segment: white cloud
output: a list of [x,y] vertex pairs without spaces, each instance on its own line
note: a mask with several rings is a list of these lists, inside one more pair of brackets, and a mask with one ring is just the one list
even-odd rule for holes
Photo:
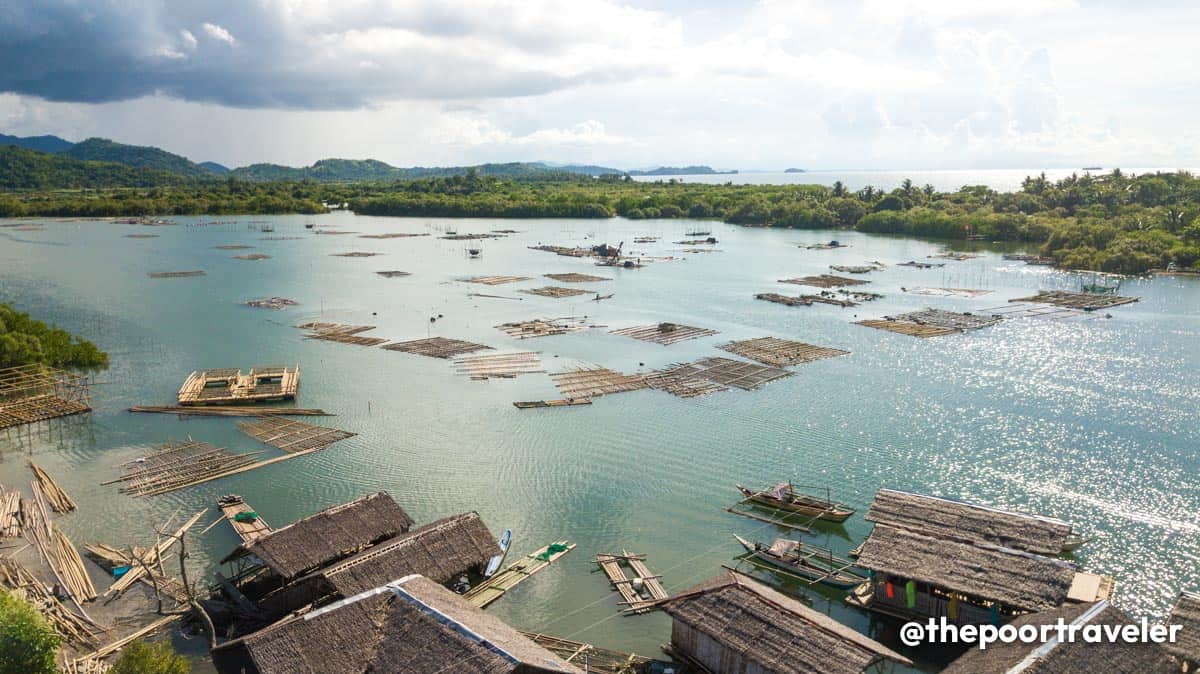
[[188,49],[195,49],[199,42],[192,32],[186,29],[180,29],[180,36]]
[[201,26],[205,33],[214,39],[232,45],[236,43],[236,40],[232,34],[222,26],[208,22],[204,22]]

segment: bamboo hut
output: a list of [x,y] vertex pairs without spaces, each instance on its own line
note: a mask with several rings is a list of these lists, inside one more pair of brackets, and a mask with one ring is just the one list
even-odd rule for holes
[[858,674],[862,672],[882,670],[894,662],[912,666],[911,661],[860,633],[746,576],[730,572],[715,577],[664,602],[662,609],[672,617],[671,650],[675,655],[699,664],[707,671],[752,674],[819,672],[830,674]]
[[464,575],[477,574],[483,570],[492,556],[500,553],[496,537],[489,531],[477,513],[469,512],[439,520],[387,541],[373,546],[334,564],[320,568],[263,599],[259,606],[268,615],[281,615],[307,605],[343,599],[384,584],[393,579],[411,574],[419,574],[437,583],[446,584]]
[[[1131,643],[1103,640],[1088,643],[1084,638],[1061,640],[1054,637],[1055,632],[1051,631],[1051,639],[1044,643],[1024,643],[1019,640],[1010,643],[994,642],[985,649],[972,648],[949,665],[942,674],[1003,674],[1009,672],[1022,672],[1026,674],[1058,674],[1064,672],[1123,672],[1145,674],[1178,672],[1179,668],[1162,645],[1151,643]],[[1019,617],[1011,623],[1018,628],[1027,625],[1040,626],[1055,626],[1060,619],[1067,625],[1075,625],[1082,629],[1089,625],[1135,625],[1128,616],[1104,600],[1091,604],[1076,604]]]
[[423,674],[431,672],[453,672],[461,674],[582,674],[580,670],[518,633],[499,619],[472,606],[453,593],[420,575],[410,575],[307,614],[290,617],[249,635],[218,646],[210,653],[219,674],[278,674],[298,672],[321,672],[329,674],[357,674],[367,672],[389,672],[399,674]]
[[1182,626],[1175,643],[1164,644],[1167,650],[1187,664],[1189,672],[1200,671],[1200,593],[1188,592],[1183,592],[1172,609],[1166,621],[1168,625],[1178,625]]
[[1004,547],[1042,555],[1058,556],[1081,540],[1072,535],[1072,527],[1061,520],[937,497],[889,489],[880,489],[864,519],[877,524],[918,532],[937,538],[945,538],[966,542],[981,541]]
[[347,503],[329,508],[240,545],[223,559],[222,563],[238,562],[253,557],[269,570],[278,585],[289,582],[314,570],[345,558],[363,549],[407,532],[413,523],[412,518],[385,492],[376,492]]
[[951,623],[966,624],[1000,623],[1018,615],[1056,608],[1070,601],[1092,601],[1107,599],[1112,589],[1112,580],[1077,570],[1073,564],[1057,559],[979,541],[968,542],[877,524],[860,549],[858,566],[871,571],[871,580],[856,589],[847,602],[910,621],[945,616]]

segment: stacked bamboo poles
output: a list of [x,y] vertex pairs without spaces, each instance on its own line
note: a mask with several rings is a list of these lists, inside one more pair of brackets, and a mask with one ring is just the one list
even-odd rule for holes
[[102,628],[94,622],[75,613],[58,601],[49,588],[24,567],[12,559],[0,559],[0,585],[8,588],[21,596],[49,621],[55,631],[70,643],[86,648],[94,647],[96,643],[95,636]]
[[205,510],[201,510],[185,522],[169,537],[160,540],[139,559],[139,564],[134,566],[109,587],[103,595],[108,600],[114,599],[147,574],[147,568],[159,562],[165,552],[169,549],[204,515]]
[[77,504],[53,479],[49,474],[30,460],[29,464],[48,503],[56,513],[63,514],[76,510]]
[[0,540],[19,537],[21,533],[21,497],[20,492],[13,490],[6,490],[0,484]]
[[59,584],[63,587],[82,613],[82,602],[94,600],[97,596],[96,590],[76,549],[67,536],[54,527],[48,516],[45,497],[38,482],[32,482],[34,498],[24,509],[25,535],[37,549],[50,568]]

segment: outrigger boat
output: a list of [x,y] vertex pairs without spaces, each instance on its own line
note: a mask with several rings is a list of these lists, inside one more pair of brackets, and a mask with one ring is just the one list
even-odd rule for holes
[[833,501],[798,492],[790,482],[780,483],[769,489],[756,492],[740,484],[736,486],[748,501],[779,510],[807,514],[818,520],[837,523],[843,522],[854,514],[855,510]]
[[768,547],[758,543],[754,543],[735,534],[734,538],[750,553],[750,558],[764,566],[782,570],[791,574],[839,589],[851,589],[867,581],[867,577],[851,570],[854,566],[854,562],[834,556],[830,550],[807,545],[790,539],[778,538]]

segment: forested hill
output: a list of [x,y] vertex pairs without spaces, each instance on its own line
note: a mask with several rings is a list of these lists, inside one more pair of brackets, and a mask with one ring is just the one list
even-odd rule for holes
[[504,177],[531,177],[552,174],[595,175],[621,174],[621,170],[599,166],[553,165],[540,162],[517,162],[484,164],[476,166],[427,167],[399,168],[377,160],[323,159],[308,167],[291,167],[274,164],[257,164],[233,169],[229,175],[238,179],[263,182],[285,180],[289,181],[310,180],[322,182],[362,182],[408,180],[463,175],[473,171],[478,175]]
[[147,168],[139,168],[113,162],[85,161],[63,155],[38,152],[10,145],[0,147],[0,190],[53,190],[64,189],[132,187],[153,187],[173,185],[186,181],[184,177],[172,172]]
[[72,147],[73,143],[57,136],[49,135],[22,137],[0,134],[0,146],[7,146],[12,145],[36,151],[53,153],[62,152]]
[[188,177],[213,177],[215,173],[181,156],[154,147],[129,145],[99,138],[91,138],[74,145],[65,151],[64,155],[80,160],[118,163],[133,167],[161,170]]

